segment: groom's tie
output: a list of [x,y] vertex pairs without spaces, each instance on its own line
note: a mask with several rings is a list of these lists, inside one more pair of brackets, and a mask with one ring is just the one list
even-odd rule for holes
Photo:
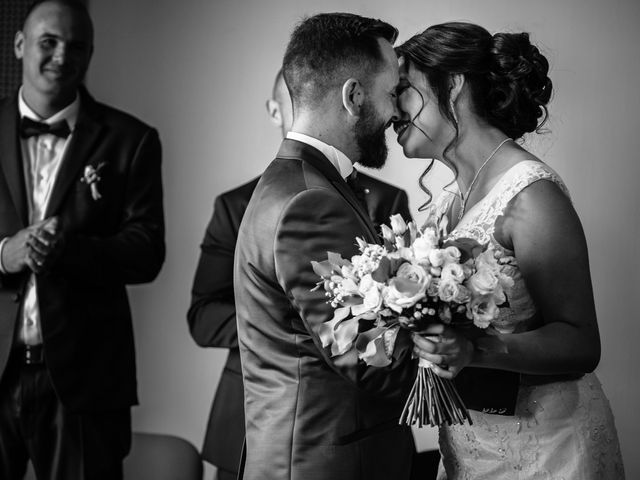
[[347,183],[354,193],[357,199],[366,212],[368,213],[368,207],[366,201],[365,192],[359,183],[357,176],[357,170],[353,169],[352,173],[345,179]]

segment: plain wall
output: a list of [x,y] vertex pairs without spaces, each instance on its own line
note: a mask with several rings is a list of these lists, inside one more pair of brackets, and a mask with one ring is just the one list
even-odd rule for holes
[[[637,155],[640,150],[638,81],[640,70],[637,37],[640,8],[634,0],[549,0],[527,1],[497,0],[419,1],[347,0],[319,2],[308,0],[254,1],[158,0],[94,0],[91,4],[96,30],[96,48],[89,78],[90,89],[97,98],[131,112],[159,128],[164,149],[164,176],[168,255],[162,274],[153,284],[130,289],[134,312],[141,405],[134,409],[134,430],[179,434],[200,447],[213,394],[227,351],[198,349],[189,335],[185,317],[201,239],[216,195],[260,174],[279,146],[279,133],[268,121],[264,107],[292,27],[302,16],[323,11],[346,11],[383,18],[401,29],[400,41],[436,22],[467,19],[491,30],[528,31],[550,60],[555,92],[550,108],[549,133],[528,142],[532,150],[559,172],[569,186],[587,236],[602,340],[602,359],[597,371],[611,402],[617,421],[628,478],[640,478],[640,460],[634,447],[640,434],[637,410],[640,400],[638,381],[640,325],[635,302],[640,297],[638,252],[639,212],[636,184],[640,178]],[[406,160],[390,131],[390,161],[377,175],[408,190],[413,210],[426,199],[416,182],[427,160]],[[428,428],[417,433],[421,449],[435,447],[435,430]],[[445,182],[447,171],[439,167],[429,182],[435,190]]]

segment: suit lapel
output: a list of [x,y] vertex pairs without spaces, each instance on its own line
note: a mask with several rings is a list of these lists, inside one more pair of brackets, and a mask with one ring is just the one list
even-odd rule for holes
[[28,208],[20,142],[18,132],[18,118],[17,93],[11,100],[7,99],[2,105],[0,112],[0,167],[3,171],[7,182],[9,191],[15,207],[19,215],[23,227],[28,224]]
[[332,180],[332,183],[335,187],[353,207],[366,225],[369,232],[372,236],[373,240],[377,241],[378,237],[369,215],[355,195],[355,193],[341,177],[339,180]]
[[82,96],[80,111],[77,122],[63,159],[46,209],[45,218],[57,214],[68,190],[78,179],[81,170],[88,162],[96,144],[100,137],[102,126],[96,119],[94,113],[93,100],[86,94]]
[[361,219],[366,227],[373,240],[377,242],[378,236],[368,214],[358,200],[355,194],[328,159],[320,151],[313,147],[304,143],[289,139],[284,139],[277,157],[281,158],[296,158],[311,164],[324,175],[352,207]]

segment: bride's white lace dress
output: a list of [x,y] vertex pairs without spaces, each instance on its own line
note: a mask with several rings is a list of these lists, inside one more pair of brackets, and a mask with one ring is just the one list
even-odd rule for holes
[[[474,425],[440,427],[439,442],[442,457],[437,480],[471,479],[476,480],[522,479],[569,480],[615,480],[625,478],[614,420],[608,401],[596,376],[593,372],[576,380],[560,381],[536,385],[532,377],[522,376],[514,417],[470,411]],[[539,180],[553,181],[567,193],[565,185],[556,173],[545,164],[533,161],[525,161],[515,165],[503,175],[487,196],[470,209],[451,233],[451,237],[471,237],[482,243],[489,242],[507,255],[514,254],[498,244],[493,236],[496,219],[501,216],[509,201],[524,188]],[[525,321],[535,316],[536,308],[516,264],[512,272],[516,284],[510,298],[510,307],[500,311],[501,330],[505,332],[525,330],[532,327]],[[443,212],[447,210],[456,195],[445,193],[434,202],[433,207]]]

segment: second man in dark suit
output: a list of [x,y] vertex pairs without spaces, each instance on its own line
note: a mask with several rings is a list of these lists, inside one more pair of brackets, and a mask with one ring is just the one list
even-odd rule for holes
[[[244,433],[243,389],[242,376],[237,338],[233,284],[233,259],[239,226],[248,203],[260,177],[216,197],[213,215],[207,227],[201,247],[201,253],[193,284],[191,305],[187,317],[192,336],[198,345],[205,347],[228,348],[229,353],[211,409],[202,452],[204,459],[218,467],[218,480],[235,479],[240,458]],[[396,187],[360,172],[357,178],[372,221],[377,228],[381,223],[388,223],[390,215],[398,213],[406,219],[411,219],[406,192]],[[267,102],[267,110],[270,118],[285,136],[292,124],[292,113],[291,100],[280,70],[275,80],[271,98]]]

